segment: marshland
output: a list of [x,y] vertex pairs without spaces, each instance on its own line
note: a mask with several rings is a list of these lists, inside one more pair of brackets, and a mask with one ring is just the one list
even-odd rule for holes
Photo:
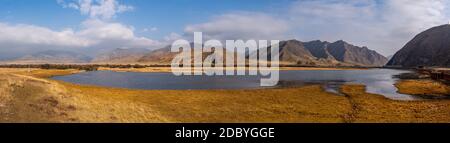
[[[204,89],[186,90],[164,89],[133,89],[73,83],[53,79],[54,77],[75,75],[86,73],[86,71],[78,69],[8,68],[1,68],[0,73],[0,122],[137,122],[181,122],[185,123],[200,122],[245,122],[256,123],[264,122],[299,123],[324,122],[328,123],[389,122],[450,122],[450,101],[447,97],[450,93],[449,85],[444,82],[432,80],[427,78],[417,79],[398,79],[393,86],[397,87],[399,93],[417,97],[421,100],[395,100],[380,94],[371,93],[364,84],[352,83],[351,82],[340,85],[337,92],[330,92],[321,84],[306,84],[274,88]],[[335,68],[325,68],[313,69],[303,68],[303,70],[318,71],[327,71],[350,70]],[[429,96],[445,98],[424,98]],[[349,69],[352,70],[370,70],[372,69]],[[302,71],[299,68],[291,71]],[[155,66],[153,70],[159,70]]]

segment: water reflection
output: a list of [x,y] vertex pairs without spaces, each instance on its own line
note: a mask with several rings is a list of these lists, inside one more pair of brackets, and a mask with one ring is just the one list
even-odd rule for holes
[[[99,71],[88,72],[71,75],[54,77],[54,79],[80,84],[84,84],[113,87],[136,89],[161,90],[184,90],[207,89],[252,89],[259,88],[261,76],[179,76],[175,76],[170,73],[145,73],[123,72]],[[277,87],[301,86],[308,84],[322,84],[325,90],[334,93],[339,93],[339,89],[341,85],[350,83],[366,85],[367,92],[376,94],[380,94],[392,99],[401,100],[413,100],[418,98],[413,96],[397,93],[397,89],[394,85],[397,79],[393,76],[411,71],[387,69],[371,69],[369,70],[351,70],[309,71],[280,71],[280,81]]]

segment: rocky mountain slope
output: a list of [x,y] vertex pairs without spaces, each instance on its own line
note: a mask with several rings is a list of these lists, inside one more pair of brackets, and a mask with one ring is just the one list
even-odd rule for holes
[[327,49],[330,54],[337,60],[341,62],[357,65],[370,66],[381,66],[385,65],[388,61],[388,59],[382,55],[373,50],[371,50],[366,47],[360,47],[352,45],[344,41],[340,40],[340,41],[335,42],[328,45]]
[[[318,66],[382,66],[386,64],[388,59],[375,51],[371,50],[366,47],[360,47],[352,45],[344,41],[339,41],[332,43],[324,41],[320,41],[302,42],[297,40],[281,41],[280,44],[280,63],[284,65]],[[137,61],[143,63],[147,63],[170,64],[171,60],[179,53],[170,53],[170,46],[153,51],[147,54]],[[204,58],[212,53],[204,53],[203,59]],[[254,52],[249,54],[255,54]],[[229,52],[223,52],[226,53],[231,53]]]
[[[371,50],[366,47],[358,47],[341,40],[332,43],[318,40],[307,42],[303,42],[296,40],[280,41],[280,64],[285,65],[314,66],[371,66],[376,67],[385,65],[387,63],[388,59],[375,51]],[[171,45],[152,51],[144,49],[117,49],[97,55],[93,60],[86,56],[72,52],[62,51],[46,51],[26,56],[14,61],[16,63],[85,63],[108,64],[134,64],[138,63],[143,64],[150,64],[169,65],[172,61],[179,53],[171,52]],[[243,53],[235,53],[224,50],[224,54],[222,58],[225,60],[227,55],[236,54],[245,54]],[[203,61],[208,56],[212,55],[214,52],[202,52]],[[194,43],[191,43],[191,47],[193,47]],[[255,54],[254,52],[249,54]]]
[[339,41],[332,43],[317,40],[308,42],[302,42],[297,40],[281,41],[280,44],[280,60],[281,64],[299,65],[306,66],[383,66],[387,62],[387,58],[383,56],[375,51],[371,50],[366,47],[360,47],[352,45],[344,41]]
[[421,66],[431,66],[446,67],[450,67],[450,24],[434,27],[423,32],[419,34],[406,44],[401,50],[397,52],[387,65],[388,66],[414,67]]
[[171,50],[171,46],[166,46],[166,47],[152,51],[146,54],[140,58],[139,57],[138,62],[142,63],[159,64],[170,64],[174,57],[180,53],[172,53]]

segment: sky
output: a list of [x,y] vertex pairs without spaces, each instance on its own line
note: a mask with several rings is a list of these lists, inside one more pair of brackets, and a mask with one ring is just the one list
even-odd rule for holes
[[297,39],[301,41],[322,40],[333,42],[339,40],[344,40],[358,46],[366,46],[386,56],[392,55],[417,34],[431,27],[449,23],[450,17],[450,2],[443,0],[41,0],[37,1],[23,0],[0,0],[0,59],[19,57],[34,52],[45,50],[62,50],[91,52],[119,48],[140,48],[155,49],[163,47],[178,39],[192,39],[193,32],[203,32],[204,39],[233,40],[243,39],[270,40],[280,40]]

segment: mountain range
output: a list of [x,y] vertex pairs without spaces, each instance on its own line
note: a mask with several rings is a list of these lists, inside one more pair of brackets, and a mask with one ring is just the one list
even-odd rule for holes
[[280,44],[280,60],[282,64],[296,65],[309,66],[366,66],[375,67],[382,66],[387,63],[388,59],[375,51],[371,50],[366,47],[358,47],[341,40],[332,43],[325,41],[321,41],[319,40],[307,42],[302,42],[297,40],[281,41]]
[[[431,28],[420,33],[416,36],[394,55],[387,58],[373,50],[366,47],[356,46],[342,40],[331,42],[317,40],[313,41],[305,42],[294,40],[281,41],[279,52],[280,61],[282,65],[315,66],[355,66],[378,67],[386,65],[389,67],[412,67],[423,66],[450,67],[450,25],[447,24]],[[79,63],[114,64],[151,64],[168,65],[177,54],[170,51],[170,45],[166,47],[152,51],[145,49],[132,48],[128,49],[120,48],[101,53],[94,56],[89,56],[76,52],[57,50],[47,50],[24,56],[13,60],[3,61],[1,63],[35,64],[52,63],[58,64]],[[214,52],[203,52],[203,59]],[[230,54],[229,51],[224,50],[224,53]],[[254,53],[247,53],[249,55]]]
[[68,51],[54,50],[45,50],[47,51],[43,51],[28,55],[22,57],[11,61],[7,61],[7,63],[26,64],[44,64],[53,63],[57,64],[70,63],[87,63],[91,61],[92,59],[91,57],[75,52]]
[[[364,66],[377,67],[385,65],[388,59],[375,51],[371,50],[366,47],[358,47],[341,40],[332,43],[318,40],[307,42],[303,42],[296,40],[280,41],[280,61],[282,65],[318,66]],[[138,63],[147,64],[169,64],[178,53],[174,53],[170,51],[170,46],[166,46],[166,47],[152,51],[145,49],[116,49],[99,54],[93,58],[90,58],[81,54],[71,52],[59,51],[46,51],[27,56],[14,60],[15,63],[86,63],[111,64],[134,64]],[[212,52],[202,53],[203,59],[207,56],[213,54]],[[231,53],[224,50],[224,53]]]
[[139,59],[141,59],[145,54],[150,52],[151,51],[147,49],[137,48],[133,48],[127,49],[119,48],[111,51],[108,51],[97,55],[91,62],[92,63],[105,64],[120,64],[137,63]]

